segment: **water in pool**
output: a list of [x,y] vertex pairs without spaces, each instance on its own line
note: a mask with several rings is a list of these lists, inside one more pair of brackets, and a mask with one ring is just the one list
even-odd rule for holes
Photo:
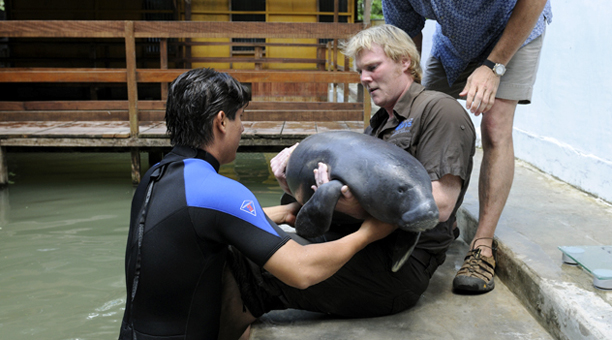
[[[130,177],[130,155],[126,153],[8,153],[8,161],[10,185],[0,191],[0,331],[3,339],[117,339],[125,302],[124,256],[129,220],[129,207],[134,190]],[[222,166],[221,173],[246,185],[257,197],[263,206],[277,205],[282,192],[268,167],[269,160],[275,154],[255,153],[240,153],[232,164]],[[143,165],[148,161],[143,153]]]

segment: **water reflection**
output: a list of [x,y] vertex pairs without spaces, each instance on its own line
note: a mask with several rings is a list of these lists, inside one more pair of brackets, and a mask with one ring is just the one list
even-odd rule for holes
[[[0,331],[4,339],[109,339],[117,337],[125,302],[125,294],[123,261],[128,228],[129,208],[134,189],[130,182],[130,153],[108,154],[8,153],[8,163],[12,184],[0,191],[0,284]],[[271,154],[239,154],[234,163],[222,167],[220,173],[240,181],[253,191],[264,206],[277,204],[281,191],[269,170],[268,164]]]

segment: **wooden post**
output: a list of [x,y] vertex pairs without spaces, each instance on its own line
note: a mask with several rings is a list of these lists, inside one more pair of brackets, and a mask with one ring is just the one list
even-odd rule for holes
[[[167,38],[161,38],[160,41],[160,69],[168,69],[168,61]],[[167,82],[162,82],[161,85],[161,100],[163,101],[167,100],[168,84]]]
[[140,171],[141,167],[141,162],[139,148],[135,147],[134,147],[132,148],[131,149],[131,159],[132,167],[131,171],[132,183],[133,185],[137,185],[140,183],[141,177]]
[[[254,55],[255,59],[262,59],[263,57],[263,47],[261,46],[255,46],[254,49]],[[261,70],[262,68],[262,63],[260,62],[256,62],[255,65],[255,70]]]
[[370,27],[371,25],[371,1],[373,0],[364,0],[364,9],[363,20],[364,28]]
[[[348,83],[344,83],[343,87],[344,95],[344,101],[345,103],[349,101],[349,96],[350,92],[349,85]],[[349,63],[349,59],[346,55],[344,58],[344,71],[349,71],[350,69]]]
[[327,57],[327,70],[330,71],[332,70],[332,50],[331,41],[328,41],[327,44],[327,52],[328,50]]
[[[326,59],[325,48],[320,46],[318,47],[317,48],[317,58],[320,59]],[[323,71],[325,71],[325,61],[318,63],[318,70]]]
[[0,146],[0,188],[1,188],[8,185],[8,171],[6,157],[6,148],[2,146]]
[[[125,21],[126,64],[128,96],[128,110],[130,126],[130,134],[131,138],[138,138],[139,131],[138,120],[138,97],[136,73],[136,56],[134,32],[134,21]],[[140,156],[138,148],[131,148],[132,168],[132,183],[136,185],[140,182]]]
[[[334,39],[333,44],[334,51],[333,54],[333,71],[338,71],[338,39]],[[334,3],[334,23],[338,23],[339,13],[339,0],[335,0]],[[338,89],[337,91],[338,84],[334,82],[333,87],[333,102],[337,102],[337,95]]]
[[[184,64],[186,69],[191,69],[192,65],[191,60],[190,62],[192,55],[191,46],[189,43],[193,40],[190,38],[186,38],[185,41],[187,43],[185,46],[185,58],[186,62]],[[191,21],[192,15],[191,0],[185,0],[185,21]]]

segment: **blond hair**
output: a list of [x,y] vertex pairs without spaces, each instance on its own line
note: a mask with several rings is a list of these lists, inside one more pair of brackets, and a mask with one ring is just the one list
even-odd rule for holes
[[412,39],[402,30],[392,25],[384,24],[386,25],[373,26],[358,33],[347,42],[342,45],[343,52],[346,56],[355,60],[363,50],[372,50],[374,44],[380,46],[388,57],[396,62],[400,62],[404,58],[409,58],[411,62],[410,64],[409,71],[415,82],[420,83],[422,76],[422,72],[420,64],[420,55]]

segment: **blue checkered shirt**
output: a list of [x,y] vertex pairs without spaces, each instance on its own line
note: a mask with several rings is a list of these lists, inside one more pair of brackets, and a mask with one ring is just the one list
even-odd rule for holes
[[[490,53],[502,34],[517,0],[383,0],[382,4],[385,21],[404,30],[412,37],[418,35],[424,27],[426,18],[437,21],[431,55],[440,60],[446,72],[450,86],[471,61],[483,62]],[[533,30],[525,42],[523,46],[539,36],[544,32],[546,24],[551,22],[552,14],[550,0],[548,0]]]

